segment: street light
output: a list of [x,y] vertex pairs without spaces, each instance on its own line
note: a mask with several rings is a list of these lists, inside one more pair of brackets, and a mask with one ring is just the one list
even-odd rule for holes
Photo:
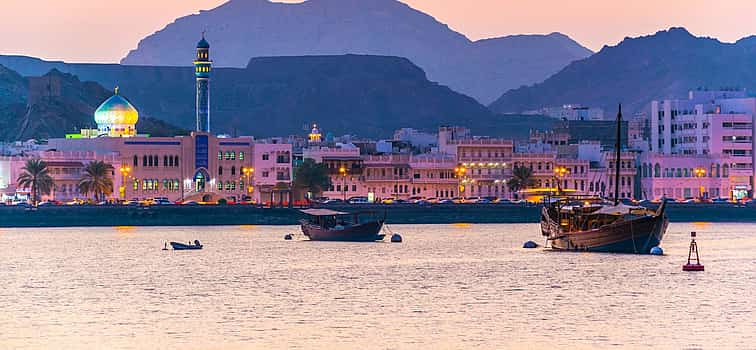
[[342,187],[343,201],[346,201],[346,181],[347,169],[343,166],[342,165],[339,169],[339,174],[341,175],[342,179]]
[[699,198],[702,200],[704,196],[705,189],[702,182],[702,178],[706,176],[706,169],[702,168],[703,167],[699,167],[694,169],[694,174],[698,179],[699,177]]
[[243,167],[245,168],[241,169],[246,177],[247,189],[247,193],[252,193],[253,189],[253,187],[250,181],[250,179],[251,175],[255,172],[254,168]]
[[462,194],[465,190],[466,187],[463,185],[467,183],[466,173],[467,171],[466,164],[462,164],[464,165],[461,167],[457,167],[454,169],[455,173],[455,177],[457,178],[459,183],[458,185],[459,197],[463,197]]
[[562,191],[561,186],[561,180],[564,176],[570,172],[569,169],[563,166],[558,166],[554,168],[554,171],[557,184],[557,194],[561,194]]
[[121,199],[125,199],[125,186],[126,178],[130,172],[131,171],[130,167],[126,166],[121,166],[119,170],[122,176],[121,187],[120,185],[119,192]]

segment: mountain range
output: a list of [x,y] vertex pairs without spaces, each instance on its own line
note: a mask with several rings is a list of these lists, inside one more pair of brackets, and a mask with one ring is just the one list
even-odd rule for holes
[[177,19],[161,30],[143,39],[120,63],[127,65],[171,66],[188,66],[192,64],[193,50],[203,30],[211,44],[213,59],[217,67],[244,67],[254,57],[357,54],[406,57],[426,71],[430,79],[475,98],[484,103],[489,103],[509,89],[540,82],[575,60],[589,56],[592,52],[563,34],[557,33],[546,35],[520,35],[473,41],[430,16],[396,0],[309,0],[295,4],[277,3],[266,0],[232,0],[216,8]]
[[578,104],[601,107],[608,111],[615,111],[618,103],[623,103],[623,109],[632,112],[648,111],[649,103],[654,100],[685,98],[688,91],[703,88],[716,89],[737,87],[756,92],[756,36],[744,38],[734,43],[724,43],[712,38],[696,37],[683,28],[672,28],[651,35],[635,38],[627,38],[617,45],[610,47],[606,46],[591,57],[573,62],[556,74],[541,83],[509,91],[489,106],[495,112],[517,112],[567,104]]
[[[42,139],[54,137],[64,137],[66,133],[78,132],[82,128],[96,127],[93,115],[98,105],[113,94],[95,82],[81,82],[77,77],[54,70],[41,77],[26,78],[0,64],[0,140],[9,141],[32,139]],[[186,132],[162,121],[142,115],[137,125],[138,132],[151,134],[155,136],[169,136]]]
[[[527,137],[527,129],[510,128],[509,120],[519,126],[527,119],[516,116],[507,117],[496,115],[473,99],[427,80],[424,72],[405,58],[379,56],[341,55],[337,56],[276,57],[252,59],[246,68],[218,68],[213,70],[211,84],[211,123],[214,132],[262,136],[276,136],[302,133],[302,126],[317,122],[334,134],[354,134],[365,137],[389,137],[397,128],[410,127],[433,131],[441,124],[468,125],[479,133],[521,138]],[[186,129],[193,128],[195,117],[195,91],[194,70],[189,67],[128,66],[112,64],[70,64],[17,56],[0,56],[0,64],[6,64],[26,76],[37,76],[53,70],[72,74],[85,81],[93,81],[108,87],[120,86],[121,93],[130,99],[143,115],[151,116]],[[528,117],[535,123],[545,123],[549,121]],[[95,100],[102,101],[105,96],[95,95]],[[22,79],[16,72],[13,79]]]

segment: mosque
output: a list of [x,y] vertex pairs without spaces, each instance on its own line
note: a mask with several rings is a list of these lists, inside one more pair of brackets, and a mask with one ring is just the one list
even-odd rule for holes
[[231,201],[281,202],[289,200],[292,175],[292,146],[281,142],[258,142],[252,137],[227,138],[210,133],[210,83],[212,67],[210,56],[210,46],[203,33],[202,39],[198,43],[194,62],[196,83],[196,128],[189,135],[170,137],[152,137],[139,135],[136,127],[139,117],[138,111],[117,87],[113,95],[101,104],[93,115],[98,128],[58,139],[50,139],[46,148],[24,156],[0,158],[0,191],[6,196],[23,190],[16,187],[14,182],[28,158],[40,158],[46,161],[55,181],[55,190],[46,198],[63,201],[84,197],[76,187],[84,165],[94,160],[102,160],[114,166],[114,188],[111,198],[124,200],[163,197],[176,201],[214,202],[222,198]]

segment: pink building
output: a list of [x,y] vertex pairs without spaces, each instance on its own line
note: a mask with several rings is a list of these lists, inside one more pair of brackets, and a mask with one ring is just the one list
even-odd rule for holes
[[663,197],[676,199],[697,198],[727,198],[739,200],[748,196],[748,182],[739,183],[732,180],[733,174],[730,166],[732,161],[731,156],[707,155],[663,155],[656,153],[648,153],[641,156],[641,180],[643,197],[657,201]]

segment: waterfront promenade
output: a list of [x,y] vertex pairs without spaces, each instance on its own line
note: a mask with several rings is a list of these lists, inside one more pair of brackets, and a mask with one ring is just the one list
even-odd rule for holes
[[[247,205],[208,205],[186,206],[173,205],[167,206],[134,207],[130,206],[55,206],[32,209],[21,207],[0,207],[0,227],[65,227],[88,226],[187,226],[210,225],[295,225],[303,217],[298,208],[266,208]],[[469,204],[461,205],[453,204],[431,205],[394,205],[351,205],[329,206],[334,209],[348,212],[361,211],[373,211],[379,216],[386,215],[388,224],[440,224],[463,223],[494,224],[499,223],[538,223],[540,218],[540,205],[504,204]],[[756,222],[756,206],[738,206],[730,204],[669,204],[668,214],[672,222]]]

